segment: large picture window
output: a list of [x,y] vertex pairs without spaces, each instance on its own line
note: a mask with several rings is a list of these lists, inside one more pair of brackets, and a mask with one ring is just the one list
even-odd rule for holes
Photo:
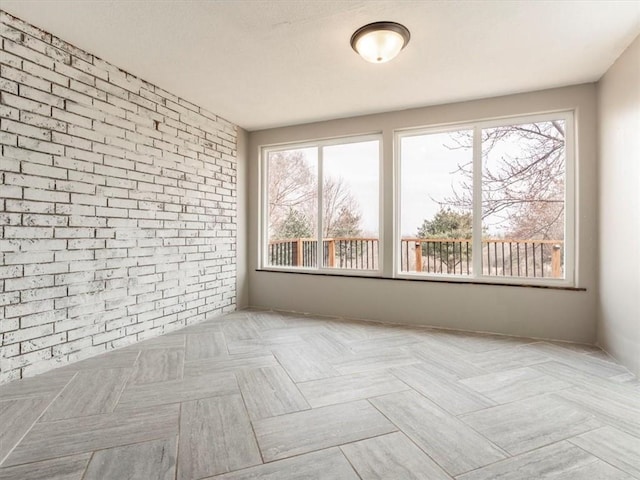
[[572,148],[573,120],[570,112],[493,122],[485,122],[446,129],[429,129],[403,132],[397,135],[399,170],[398,202],[400,219],[397,244],[398,275],[475,279],[515,283],[546,283],[567,284],[573,282],[573,155]]
[[263,265],[270,268],[341,271],[376,272],[380,269],[380,141],[378,137],[345,139],[307,145],[267,148],[263,149],[264,186],[265,202]]

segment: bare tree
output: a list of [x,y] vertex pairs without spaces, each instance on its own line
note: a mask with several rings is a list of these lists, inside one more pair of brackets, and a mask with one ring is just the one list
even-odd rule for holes
[[270,225],[275,227],[281,224],[287,217],[292,209],[308,209],[307,205],[313,202],[317,189],[317,177],[302,152],[294,150],[270,153],[268,160],[268,185],[269,215]]
[[[271,153],[268,160],[269,223],[272,234],[279,236],[284,232],[293,232],[291,225],[297,225],[297,231],[315,233],[315,220],[317,216],[317,174],[314,168],[305,158],[303,152],[293,150]],[[354,236],[360,234],[360,209],[357,201],[349,190],[349,186],[342,177],[326,177],[323,184],[323,233],[324,237],[343,236]]]
[[356,236],[360,234],[360,221],[361,217],[358,203],[349,190],[347,185],[342,177],[335,178],[331,177],[324,179],[323,190],[323,235],[326,237],[337,237]]
[[[563,239],[564,218],[565,128],[561,120],[496,127],[482,130],[482,157],[483,161],[482,184],[482,216],[484,224],[502,227],[505,234],[530,239]],[[473,207],[473,182],[472,161],[458,166],[458,171],[464,173],[466,178],[450,197],[438,202],[441,206],[451,207],[464,211],[471,211]],[[449,148],[460,149],[472,149],[473,137],[471,133],[461,132],[451,136],[453,143]]]

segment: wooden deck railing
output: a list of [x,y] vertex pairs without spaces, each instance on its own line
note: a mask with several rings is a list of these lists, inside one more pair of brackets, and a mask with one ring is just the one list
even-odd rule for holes
[[[323,267],[334,268],[343,268],[363,270],[378,270],[378,238],[323,238]],[[298,238],[296,239],[276,240],[269,243],[268,257],[270,265],[283,266],[317,267],[317,240],[310,238]]]
[[[563,252],[563,240],[483,239],[481,257],[483,275],[500,276],[562,278]],[[400,247],[401,272],[423,272],[427,273],[468,275],[472,273],[473,266],[472,255],[472,241],[468,239],[428,238],[402,238]],[[365,270],[377,270],[379,266],[378,238],[324,238],[322,255],[323,267]],[[308,238],[269,241],[268,256],[269,264],[273,266],[317,267],[318,256],[316,239]]]

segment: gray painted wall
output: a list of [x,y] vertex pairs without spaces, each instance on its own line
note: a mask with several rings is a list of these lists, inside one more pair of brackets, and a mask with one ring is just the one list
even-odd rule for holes
[[640,37],[638,37],[618,59],[601,80],[598,87],[599,99],[599,241],[600,248],[599,263],[599,298],[598,341],[601,346],[640,377]]
[[237,181],[236,190],[237,194],[236,201],[236,252],[237,256],[236,261],[236,304],[237,308],[242,308],[248,306],[249,298],[248,275],[247,257],[248,249],[247,233],[248,221],[248,181],[247,177],[248,163],[248,134],[244,129],[237,127],[237,142],[236,165]]
[[[596,338],[596,277],[597,229],[595,212],[597,207],[596,152],[596,88],[593,83],[577,86],[446,105],[422,108],[253,132],[249,136],[249,229],[248,246],[249,304],[322,314],[329,314],[401,323],[422,324],[477,331],[485,331],[593,343]],[[378,132],[382,132],[384,144],[383,188],[385,199],[393,198],[393,132],[397,129],[571,109],[576,110],[578,167],[577,172],[577,285],[587,291],[573,291],[503,286],[452,284],[357,278],[329,277],[258,271],[259,231],[259,147],[263,145]],[[393,232],[393,204],[387,200],[384,205],[385,222],[381,233],[385,244],[391,244]],[[386,275],[390,275],[391,249],[385,250]]]

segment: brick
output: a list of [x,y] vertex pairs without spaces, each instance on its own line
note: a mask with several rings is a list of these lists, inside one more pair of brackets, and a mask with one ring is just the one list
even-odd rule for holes
[[26,174],[62,179],[67,179],[67,170],[65,169],[23,162],[22,165],[22,172]]
[[33,200],[46,202],[69,203],[70,194],[65,192],[56,191],[50,190],[44,190],[33,188],[24,188],[24,200]]
[[14,55],[30,61],[46,68],[53,69],[54,65],[54,60],[41,53],[35,51],[24,46],[8,40],[4,40],[4,49],[8,52]]
[[69,85],[69,79],[65,76],[55,72],[55,71],[41,66],[35,63],[30,62],[26,60],[22,62],[22,70],[32,75],[46,80],[50,82],[65,86]]
[[57,262],[55,263],[46,263],[38,264],[40,263],[30,264],[24,265],[24,275],[27,276],[38,275],[51,274],[55,274],[68,272],[69,268],[69,264],[64,262]]
[[18,200],[6,200],[5,205],[6,210],[10,212],[37,213],[54,213],[54,209],[55,207],[53,203],[37,202]]
[[[39,152],[55,155],[62,155],[64,152],[64,147],[51,142],[43,141],[26,137],[20,137],[19,139],[18,146],[22,148]],[[55,132],[52,132],[52,139],[59,133]]]
[[0,268],[0,312],[3,330],[19,332],[25,338],[10,336],[11,344],[0,347],[14,358],[0,376],[0,383],[150,337],[232,310],[235,303],[236,127],[193,104],[138,79],[80,49],[0,11],[3,22],[8,18],[0,61],[0,143],[3,147],[0,201],[0,246],[4,263]]
[[60,121],[52,118],[35,113],[29,112],[20,112],[20,120],[22,123],[54,131],[62,132],[66,131],[67,127],[66,123]]
[[51,82],[31,75],[21,70],[4,65],[0,65],[0,76],[13,81],[17,83],[26,85],[47,92],[51,92]]
[[70,127],[84,128],[86,129],[91,128],[92,124],[92,119],[87,117],[66,111],[58,108],[52,107],[52,117],[66,122],[68,123]]
[[22,290],[20,295],[22,302],[28,302],[38,300],[42,300],[54,298],[64,297],[67,293],[67,287],[51,287],[49,288],[40,288],[29,290]]
[[108,79],[108,74],[105,70],[98,68],[91,64],[77,57],[72,57],[72,65],[75,69],[85,73],[90,76],[106,80]]
[[53,238],[53,228],[33,227],[18,227],[8,226],[4,228],[4,238],[19,238],[23,239],[36,238]]
[[45,129],[32,126],[4,118],[0,118],[0,129],[10,133],[31,137],[43,140],[51,141],[51,132]]
[[34,302],[24,303],[16,305],[10,305],[5,307],[5,316],[8,318],[18,317],[50,310],[53,310],[54,306],[54,302],[51,300],[45,300]]
[[64,343],[67,341],[67,337],[66,333],[59,333],[50,335],[30,340],[25,341],[20,343],[20,349],[21,353],[26,353]]

